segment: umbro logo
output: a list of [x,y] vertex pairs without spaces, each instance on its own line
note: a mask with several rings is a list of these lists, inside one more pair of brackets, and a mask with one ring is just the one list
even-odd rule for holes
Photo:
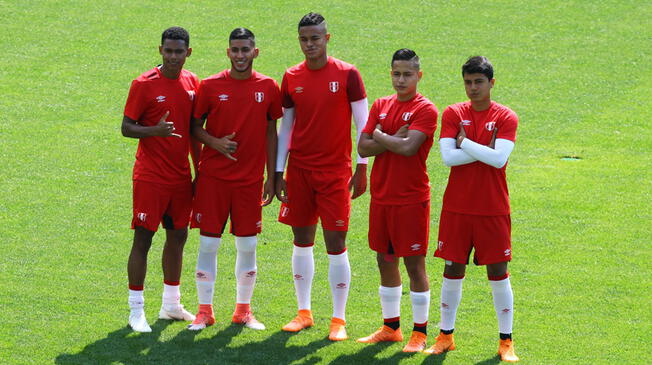
[[471,125],[472,122],[469,120],[462,120],[462,125],[467,126]]
[[303,91],[303,87],[296,87],[295,89],[295,93],[302,93]]
[[346,289],[347,285],[346,283],[338,283],[336,286],[337,289]]
[[226,94],[222,94],[218,96],[219,100],[222,101],[228,101],[229,95]]
[[303,280],[303,276],[299,274],[295,274],[294,277],[295,280]]
[[252,277],[256,276],[256,271],[250,271],[247,273],[247,277],[251,278]]
[[381,120],[385,119],[387,117],[387,113],[381,113],[378,118]]
[[411,246],[411,250],[414,251],[418,251],[421,247],[423,245],[416,243],[412,245]]
[[509,308],[505,308],[501,311],[504,313],[509,313],[510,311],[510,309]]
[[161,103],[166,101],[166,96],[162,95],[158,96],[157,95],[156,99],[158,103]]
[[262,226],[262,221],[258,221],[256,224],[256,227],[259,228]]
[[446,303],[443,303],[442,301],[441,306],[443,308],[447,308],[450,306]]
[[335,223],[336,226],[339,227],[343,227],[344,225],[344,221],[342,220],[336,220]]
[[506,256],[509,256],[511,253],[511,249],[507,249],[504,251],[504,255]]

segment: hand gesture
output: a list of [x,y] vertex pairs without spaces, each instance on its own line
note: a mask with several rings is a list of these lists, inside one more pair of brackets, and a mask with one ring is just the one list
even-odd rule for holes
[[264,184],[263,194],[262,197],[261,206],[265,206],[269,205],[272,201],[275,194],[275,188],[274,183],[275,177],[271,177],[271,178],[268,177]]
[[235,136],[235,132],[232,133],[221,138],[215,138],[212,143],[210,147],[218,151],[224,155],[231,160],[236,161],[238,160],[230,154],[236,152],[238,144],[237,142],[231,139]]
[[359,164],[356,166],[356,170],[349,182],[348,187],[349,191],[353,190],[352,194],[351,199],[355,199],[360,196],[365,192],[367,187],[366,164]]
[[466,135],[464,127],[463,122],[461,122],[459,123],[460,129],[456,138],[456,148],[460,148],[460,146],[462,142],[466,137]]
[[490,144],[487,146],[493,149],[495,149],[495,142],[497,134],[498,128],[496,127],[494,127],[492,138]]
[[283,172],[276,172],[275,179],[275,188],[276,196],[278,200],[284,203],[287,203],[288,201],[286,182],[283,176]]
[[181,138],[182,136],[173,132],[175,131],[174,123],[170,121],[166,121],[166,117],[167,118],[171,112],[167,111],[166,112],[154,128],[156,128],[156,135],[163,137],[174,137]]

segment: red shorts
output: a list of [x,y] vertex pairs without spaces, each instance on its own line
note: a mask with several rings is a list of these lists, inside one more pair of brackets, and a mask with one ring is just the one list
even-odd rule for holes
[[442,211],[440,220],[438,244],[435,256],[461,264],[467,264],[472,249],[474,249],[474,264],[479,265],[487,265],[511,260],[511,222],[510,215],[488,216],[471,215]]
[[223,233],[229,215],[231,220],[230,232],[237,236],[252,236],[261,232],[262,224],[262,208],[261,204],[263,187],[263,180],[247,185],[239,185],[214,178],[209,176],[202,175],[198,178],[193,206],[193,212],[191,222],[191,228],[199,228],[201,232],[219,235]]
[[151,182],[134,180],[133,183],[133,215],[131,227],[133,229],[137,226],[156,232],[160,223],[162,223],[164,229],[182,229],[188,226],[192,204],[192,185],[190,181],[180,185],[166,185]]
[[289,165],[286,173],[288,203],[282,203],[279,215],[279,221],[294,227],[302,227],[315,225],[320,218],[324,229],[335,231],[347,231],[349,223],[351,199],[348,184],[351,178],[351,170],[347,169],[332,171],[323,171],[302,169]]
[[427,254],[429,233],[430,201],[406,205],[387,205],[377,204],[372,201],[370,207],[368,240],[370,248],[378,253],[392,254],[399,257],[425,255]]

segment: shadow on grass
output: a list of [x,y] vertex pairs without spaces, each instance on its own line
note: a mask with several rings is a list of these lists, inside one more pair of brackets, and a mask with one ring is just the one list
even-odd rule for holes
[[[295,346],[286,346],[288,341],[294,334],[279,331],[262,341],[249,343],[238,347],[228,347],[232,339],[242,331],[243,327],[239,325],[232,325],[219,332],[210,338],[205,338],[195,341],[195,336],[200,332],[184,330],[180,331],[173,339],[163,342],[159,339],[162,332],[171,322],[159,320],[151,326],[153,333],[139,334],[133,333],[128,326],[110,333],[107,337],[88,345],[80,352],[76,354],[61,354],[55,360],[56,364],[122,363],[127,364],[160,363],[171,364],[224,363],[269,364],[280,363],[284,364],[299,360],[316,352],[321,348],[333,343],[327,339],[316,340],[305,345]],[[313,356],[302,364],[316,363],[322,359]]]
[[495,355],[494,357],[475,363],[475,365],[493,365],[500,364],[501,362],[500,357],[499,355]]
[[442,364],[446,356],[446,353],[439,355],[426,355],[422,353],[405,353],[401,351],[395,353],[389,357],[385,358],[375,358],[378,354],[395,343],[378,343],[365,346],[364,349],[353,354],[342,355],[334,359],[330,364],[344,365],[357,364],[366,364],[370,363],[377,364],[396,364],[404,359],[409,358],[416,360],[423,359],[423,364]]

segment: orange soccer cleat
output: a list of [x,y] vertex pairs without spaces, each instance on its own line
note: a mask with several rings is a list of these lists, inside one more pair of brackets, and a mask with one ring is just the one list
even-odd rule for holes
[[513,343],[511,339],[507,339],[503,340],[501,339],[499,343],[498,354],[501,358],[501,361],[511,362],[515,362],[519,361],[519,359],[515,352]]
[[403,347],[403,352],[409,352],[407,353],[416,352],[420,352],[424,350],[426,346],[427,338],[426,334],[418,331],[413,331],[410,339],[404,348]]
[[428,349],[423,352],[430,354],[435,354],[437,355],[447,351],[452,351],[456,349],[454,341],[453,334],[446,334],[440,333],[436,339],[436,343]]
[[199,310],[194,320],[188,327],[189,330],[193,330],[195,331],[203,329],[214,324],[215,322],[212,305],[205,305],[199,304]]
[[330,325],[329,340],[334,341],[342,341],[348,339],[348,336],[345,328],[346,322],[339,318],[333,317]]
[[312,314],[310,310],[299,310],[298,315],[291,321],[282,328],[283,331],[292,332],[297,332],[309,327],[313,326],[314,323]]
[[402,333],[400,327],[395,330],[385,325],[384,325],[372,334],[366,337],[360,338],[356,342],[365,343],[391,342],[398,342],[403,341]]

